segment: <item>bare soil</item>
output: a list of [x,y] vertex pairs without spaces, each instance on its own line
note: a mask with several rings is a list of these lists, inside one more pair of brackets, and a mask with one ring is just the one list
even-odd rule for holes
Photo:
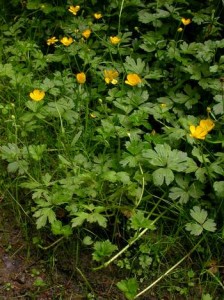
[[[1,211],[0,218],[0,300],[28,299],[46,300],[51,299],[74,300],[93,299],[104,300],[108,299],[113,300],[124,300],[123,296],[116,287],[116,283],[119,279],[118,273],[113,269],[101,270],[97,272],[93,272],[89,263],[91,260],[88,253],[82,253],[79,257],[79,264],[78,268],[84,276],[81,276],[77,269],[73,258],[66,253],[65,249],[60,249],[48,251],[40,250],[33,246],[31,241],[27,241],[12,212],[2,201],[0,204]],[[88,279],[88,283],[84,280]]]

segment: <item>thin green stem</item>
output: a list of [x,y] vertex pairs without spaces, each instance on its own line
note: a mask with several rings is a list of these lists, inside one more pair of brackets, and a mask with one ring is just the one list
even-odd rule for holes
[[124,4],[124,0],[122,0],[120,9],[119,14],[118,29],[118,35],[120,33],[121,23],[121,17],[123,9]]
[[181,259],[174,265],[169,269],[162,275],[160,277],[147,287],[135,296],[134,299],[136,299],[138,298],[153,287],[160,281],[165,277],[168,275],[177,267],[186,259],[193,253],[202,241],[204,238],[203,236],[196,245]]

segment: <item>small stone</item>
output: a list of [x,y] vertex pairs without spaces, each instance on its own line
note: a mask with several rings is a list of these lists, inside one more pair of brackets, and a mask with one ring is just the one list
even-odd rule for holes
[[26,277],[24,273],[20,274],[16,277],[15,281],[16,280],[18,283],[22,284],[25,284],[26,280]]

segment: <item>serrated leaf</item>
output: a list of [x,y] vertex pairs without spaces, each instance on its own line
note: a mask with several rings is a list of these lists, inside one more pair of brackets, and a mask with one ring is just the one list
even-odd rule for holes
[[168,185],[174,180],[174,176],[173,171],[167,168],[160,168],[156,170],[152,173],[153,179],[153,181],[156,186],[160,186],[165,182],[167,186]]
[[216,193],[218,197],[222,198],[223,196],[224,198],[224,181],[217,181],[215,182],[214,182],[213,186]]
[[175,200],[179,199],[179,203],[183,204],[188,202],[189,198],[189,196],[188,192],[182,189],[183,188],[176,187],[172,187],[170,190],[169,197],[173,200]]
[[84,212],[78,212],[75,214],[79,215],[71,220],[72,224],[72,228],[73,227],[81,226],[87,218],[88,216],[88,214]]
[[130,182],[130,178],[127,172],[118,172],[117,175],[117,179],[123,183],[124,184],[129,184]]
[[135,278],[131,278],[126,280],[121,280],[121,281],[117,283],[117,287],[124,293],[126,298],[129,300],[133,300],[137,293],[138,289],[138,283],[136,279]]
[[188,223],[185,225],[185,229],[188,231],[190,231],[190,234],[197,236],[198,236],[202,233],[203,229],[203,228],[200,224],[196,223]]
[[195,199],[197,199],[202,198],[200,197],[204,195],[204,190],[203,192],[204,186],[201,184],[199,184],[201,183],[196,181],[192,183],[188,189],[188,192],[191,197]]
[[91,223],[97,222],[101,227],[106,228],[107,224],[107,220],[104,216],[97,212],[92,212],[94,213],[89,214],[87,218],[87,221]]
[[154,150],[150,149],[143,152],[144,157],[149,159],[151,164],[154,166],[158,166],[161,167],[166,166],[168,158],[168,155],[171,150],[170,146],[167,144],[157,144]]
[[45,226],[47,222],[47,216],[45,215],[40,216],[37,220],[36,223],[37,230],[38,229],[39,229]]
[[192,218],[200,224],[202,225],[205,221],[207,217],[208,214],[206,210],[199,208],[201,207],[195,206],[194,205],[193,209],[190,210],[190,214]]
[[114,245],[108,240],[100,242],[99,241],[94,244],[94,251],[92,255],[93,256],[93,260],[97,261],[101,261],[102,260],[106,257],[111,255],[114,251],[118,249],[116,245]]
[[108,172],[104,172],[103,176],[104,180],[106,180],[110,182],[114,182],[113,183],[117,181],[117,173],[114,171],[106,171]]
[[211,294],[204,294],[203,293],[202,298],[201,300],[213,300],[212,296],[209,295]]
[[141,211],[137,211],[137,213],[132,216],[131,219],[131,228],[137,230],[141,228],[148,228],[152,230],[156,229],[155,228],[154,224],[153,226],[153,221],[146,218],[145,217],[143,212]]
[[213,219],[207,219],[203,225],[203,228],[208,231],[213,232],[217,231],[216,230],[216,224]]
[[132,58],[129,56],[127,56],[124,64],[125,68],[128,72],[132,72],[137,74],[141,74],[143,71],[145,67],[145,62],[140,59],[142,58],[137,58],[136,62],[133,58]]

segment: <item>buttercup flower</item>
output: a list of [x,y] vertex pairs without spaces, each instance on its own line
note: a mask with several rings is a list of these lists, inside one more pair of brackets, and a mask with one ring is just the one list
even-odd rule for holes
[[47,45],[51,45],[56,43],[58,40],[56,37],[52,37],[48,39],[47,40]]
[[184,26],[189,25],[191,23],[191,19],[182,18],[181,21],[182,22]]
[[210,119],[204,119],[206,120],[201,120],[199,126],[203,128],[208,132],[212,130],[215,126],[214,122]]
[[93,15],[95,19],[99,19],[102,18],[102,14],[100,13],[94,13],[94,15]]
[[37,89],[34,89],[33,92],[32,91],[29,95],[32,100],[37,102],[43,100],[43,99],[45,96],[45,92],[41,90]]
[[82,36],[87,39],[90,37],[91,31],[90,29],[87,29],[82,32]]
[[73,39],[71,37],[67,38],[69,37],[64,37],[59,41],[65,46],[69,46],[73,41]]
[[201,139],[204,140],[208,132],[202,127],[201,126],[197,126],[197,127],[193,125],[191,125],[190,128],[190,132],[191,132],[190,136],[197,139]]
[[105,81],[108,85],[110,83],[114,84],[118,84],[116,83],[118,82],[116,78],[118,77],[119,73],[115,70],[104,70],[104,77]]
[[74,15],[77,15],[77,13],[80,9],[80,6],[70,6],[68,10]]
[[125,83],[129,85],[133,86],[137,85],[142,82],[141,78],[136,74],[132,73],[134,74],[128,74],[127,76],[127,80],[125,80]]
[[191,132],[190,136],[194,138],[200,139],[204,140],[209,131],[211,131],[214,127],[215,126],[214,122],[210,119],[204,119],[206,120],[201,120],[199,126],[190,125],[190,132]]
[[110,42],[115,45],[119,43],[121,40],[118,36],[111,36],[110,38]]
[[83,72],[76,74],[76,78],[78,83],[83,84],[86,82],[86,76],[84,72]]

